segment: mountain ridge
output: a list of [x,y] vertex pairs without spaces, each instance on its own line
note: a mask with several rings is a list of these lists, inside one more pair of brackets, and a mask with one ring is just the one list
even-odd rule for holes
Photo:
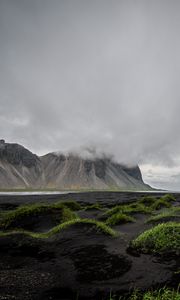
[[7,143],[3,140],[0,140],[0,189],[10,189],[52,189],[87,190],[91,189],[98,190],[104,190],[115,189],[117,190],[130,189],[148,190],[152,188],[145,183],[144,184],[139,166],[130,167],[120,164],[107,157],[89,158],[85,158],[73,153],[67,155],[63,154],[58,154],[54,152],[46,154],[42,156],[38,156],[19,144],[11,143]]

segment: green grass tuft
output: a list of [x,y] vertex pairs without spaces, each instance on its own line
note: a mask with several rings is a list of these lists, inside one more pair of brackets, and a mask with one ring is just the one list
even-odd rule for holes
[[[180,300],[180,296],[179,289],[175,290],[176,289],[172,289],[165,287],[164,288],[158,289],[158,290],[142,292],[139,290],[138,289],[134,290],[132,294],[128,297],[121,296],[120,295],[119,300]],[[109,300],[113,300],[113,297],[110,297]]]
[[163,223],[156,226],[149,230],[148,230],[141,234],[134,240],[130,243],[130,247],[144,253],[156,253],[171,252],[175,253],[180,252],[180,223],[173,222],[169,222],[167,223]]
[[88,205],[84,207],[85,212],[87,210],[94,210],[92,209],[99,210],[104,210],[100,204],[99,203],[95,203],[95,204]]
[[179,217],[180,219],[180,207],[172,207],[168,209],[164,209],[162,212],[151,217],[147,220],[147,223],[166,222],[165,221],[171,218],[174,218]]
[[134,218],[125,214],[121,212],[118,212],[112,215],[106,220],[106,224],[108,225],[112,225],[112,226],[114,225],[121,224],[129,222],[134,222],[135,220]]
[[33,216],[37,216],[47,214],[52,214],[57,213],[59,216],[57,221],[58,223],[67,221],[76,218],[76,214],[73,212],[68,208],[62,204],[56,204],[58,203],[49,205],[45,204],[36,204],[21,206],[14,210],[6,213],[3,217],[0,222],[0,228],[5,229],[16,227],[18,228],[21,227],[21,223],[28,217]]
[[82,209],[81,205],[75,201],[61,201],[57,202],[53,204],[50,205],[56,208],[61,207],[63,205],[74,211],[77,211]]
[[121,213],[129,215],[137,213],[150,213],[151,211],[151,210],[141,203],[135,202],[134,203],[125,205],[119,205],[112,208],[106,211],[103,215],[103,216],[108,218],[113,215],[119,213]]
[[159,199],[155,197],[150,195],[146,195],[140,198],[138,202],[144,204],[146,206],[151,207],[160,201],[160,203],[165,203],[166,206],[167,202],[169,202],[167,203],[174,202],[176,200],[174,196],[171,194],[166,194]]
[[155,202],[155,203],[151,205],[151,209],[152,211],[161,209],[162,208],[167,207],[165,208],[169,208],[173,205],[171,203],[167,201],[162,198],[161,198],[159,199]]
[[138,202],[146,206],[150,206],[154,204],[157,200],[157,198],[153,196],[147,195],[142,197],[141,197]]
[[168,202],[175,202],[176,200],[176,198],[171,194],[166,194],[160,198]]
[[76,218],[71,220],[70,220],[60,224],[52,228],[52,229],[45,233],[36,233],[28,231],[22,230],[17,230],[6,232],[0,232],[0,236],[5,236],[13,234],[17,234],[22,233],[31,237],[36,238],[48,238],[54,235],[59,233],[63,230],[66,229],[71,226],[78,224],[84,224],[93,225],[96,230],[102,232],[107,235],[114,237],[115,237],[119,234],[104,223],[91,219],[84,219]]
[[55,227],[50,231],[54,234],[55,234],[62,230],[72,225],[79,224],[77,223],[83,224],[94,225],[94,229],[95,228],[99,231],[100,231],[108,235],[113,236],[117,236],[117,233],[103,222],[97,221],[93,219],[82,219],[78,218],[71,221],[63,223]]

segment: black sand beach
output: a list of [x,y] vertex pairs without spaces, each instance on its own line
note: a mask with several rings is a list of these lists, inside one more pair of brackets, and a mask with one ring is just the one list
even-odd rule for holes
[[[28,236],[22,233],[9,235],[0,237],[0,299],[22,299],[26,300],[35,299],[43,300],[74,299],[108,299],[110,293],[119,295],[123,295],[135,288],[145,290],[167,286],[176,288],[179,280],[176,271],[180,260],[175,257],[160,257],[148,254],[140,254],[129,252],[129,244],[131,240],[147,229],[151,228],[153,224],[147,224],[146,221],[149,216],[141,213],[136,213],[136,222],[113,226],[113,229],[119,233],[118,237],[112,237],[104,234],[88,224],[75,224],[46,239],[39,239]],[[84,207],[98,202],[104,208],[110,208],[118,204],[125,203],[130,203],[135,201],[147,193],[125,192],[90,192],[88,193],[73,193],[62,195],[50,195],[0,196],[0,206],[1,212],[16,209],[19,205],[37,203],[54,203],[58,201],[76,201]],[[103,211],[93,208],[86,210],[82,209],[76,212],[80,218],[89,218],[98,220],[102,219]],[[36,225],[36,231],[43,232],[52,229],[47,217],[47,222],[44,220]],[[176,201],[173,205],[178,205],[180,200],[180,194],[174,194]],[[156,192],[155,197],[159,197],[164,194]]]

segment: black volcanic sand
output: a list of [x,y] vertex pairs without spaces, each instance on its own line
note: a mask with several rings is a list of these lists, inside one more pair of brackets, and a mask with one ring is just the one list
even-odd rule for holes
[[[98,300],[107,299],[111,291],[120,295],[122,295],[131,289],[138,288],[145,290],[151,288],[158,288],[167,285],[173,287],[177,287],[178,283],[178,279],[174,272],[177,268],[178,260],[174,257],[160,257],[149,255],[139,255],[128,252],[128,246],[130,241],[145,230],[155,225],[151,224],[144,224],[149,216],[141,214],[135,214],[136,222],[116,226],[112,227],[119,232],[119,236],[115,238],[106,235],[96,230],[92,225],[84,224],[76,224],[47,239],[35,239],[22,234],[11,234],[10,236],[0,237],[0,299],[36,300],[81,299]],[[120,203],[131,202],[136,200],[146,193],[91,192],[93,193],[77,193],[66,195],[22,196],[0,196],[0,206],[1,212],[10,209],[14,209],[21,204],[27,203],[44,202],[52,203],[58,200],[74,200],[85,206],[86,205],[98,202],[105,208],[113,206]],[[99,219],[104,211],[93,209],[77,211],[80,217]],[[41,231],[47,231],[51,226],[47,217],[47,222],[44,221],[38,225]],[[180,193],[175,195],[177,200],[176,205],[178,205],[180,198]],[[159,197],[162,194],[155,194]]]
[[49,231],[51,229],[61,223],[61,217],[60,212],[54,210],[52,213],[44,212],[46,213],[40,213],[37,215],[32,215],[24,216],[20,219],[22,220],[16,220],[10,225],[6,231],[9,231],[14,229],[15,228],[33,232],[42,233]]

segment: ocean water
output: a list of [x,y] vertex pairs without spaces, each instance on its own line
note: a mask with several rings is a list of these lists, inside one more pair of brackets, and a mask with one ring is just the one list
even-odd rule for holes
[[0,191],[0,195],[18,195],[16,196],[21,195],[46,195],[61,194],[76,193],[73,191]]
[[[72,193],[79,193],[82,191],[76,191],[70,190],[68,191],[0,191],[0,195],[13,195],[17,196],[22,195],[58,195],[58,194],[60,195]],[[147,191],[141,190],[143,191],[134,191],[136,193],[147,193],[151,194],[160,193],[180,193],[180,191],[162,190],[155,190]],[[132,192],[133,194],[133,191],[122,191],[123,192]],[[101,192],[106,192],[106,191],[98,191]],[[86,192],[84,189],[82,192]],[[118,192],[122,192],[120,191],[115,191]],[[111,192],[112,191],[108,191],[107,192]],[[89,192],[91,191],[86,191]],[[97,190],[96,192],[98,192]],[[112,192],[114,192],[113,190]]]

